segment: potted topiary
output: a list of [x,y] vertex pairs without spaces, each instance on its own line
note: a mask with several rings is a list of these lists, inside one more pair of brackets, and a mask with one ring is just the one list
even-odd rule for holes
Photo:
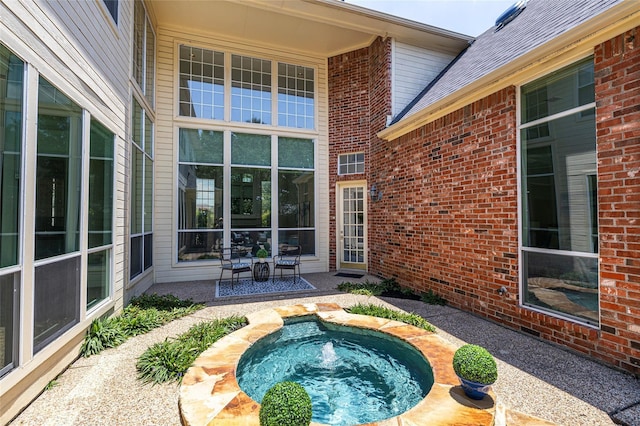
[[264,262],[266,257],[268,257],[268,252],[266,249],[262,248],[260,248],[256,253],[256,257],[258,257],[260,262]]
[[479,400],[483,398],[488,392],[491,385],[497,380],[497,365],[492,355],[484,348],[480,346],[471,344],[466,344],[458,349],[455,353],[453,359],[453,368],[460,380],[463,389],[468,397]]
[[299,383],[287,381],[277,383],[268,390],[263,398],[259,413],[260,426],[308,426],[312,418],[312,406],[310,397],[304,388]]

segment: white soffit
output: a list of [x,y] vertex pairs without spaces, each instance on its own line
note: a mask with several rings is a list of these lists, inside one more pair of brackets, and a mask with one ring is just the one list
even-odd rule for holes
[[223,38],[241,40],[263,46],[301,52],[320,57],[329,57],[367,46],[378,36],[395,38],[404,43],[456,54],[467,46],[472,37],[374,11],[337,0],[217,0],[213,1],[193,0],[151,0],[147,2],[158,26],[193,33],[219,35]]

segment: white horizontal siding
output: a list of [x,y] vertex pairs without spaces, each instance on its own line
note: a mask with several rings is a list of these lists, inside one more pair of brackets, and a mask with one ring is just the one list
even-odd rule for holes
[[395,41],[393,45],[392,80],[392,115],[397,115],[451,62],[455,56],[402,43]]
[[[174,104],[174,81],[178,81],[174,77],[174,42],[172,37],[159,30],[156,37],[157,49],[156,61],[157,61],[156,97],[157,101],[156,115],[157,121],[155,137],[154,174],[154,190],[156,195],[154,199],[154,272],[156,282],[178,281],[203,278],[192,278],[187,270],[172,274],[173,252],[173,208],[175,187],[173,183],[174,179],[174,164],[178,164],[174,154],[174,134],[173,130]],[[180,274],[184,278],[177,278]]]

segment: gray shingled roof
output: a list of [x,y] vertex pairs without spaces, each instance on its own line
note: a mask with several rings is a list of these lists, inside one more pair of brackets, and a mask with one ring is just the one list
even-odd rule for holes
[[495,33],[495,26],[481,34],[465,52],[447,69],[440,75],[438,80],[425,90],[403,111],[394,119],[392,124],[410,116],[438,101],[443,99],[469,84],[497,70],[508,63],[587,21],[623,0],[530,0],[524,10],[512,21]]

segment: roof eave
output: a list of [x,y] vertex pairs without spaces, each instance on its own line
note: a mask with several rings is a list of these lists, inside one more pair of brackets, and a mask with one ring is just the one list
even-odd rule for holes
[[508,86],[521,84],[532,79],[544,67],[551,62],[556,66],[570,63],[592,52],[594,46],[637,26],[640,15],[640,2],[632,1],[624,1],[575,28],[527,53],[446,97],[380,131],[377,135],[380,139],[390,141],[398,138],[416,129]]

